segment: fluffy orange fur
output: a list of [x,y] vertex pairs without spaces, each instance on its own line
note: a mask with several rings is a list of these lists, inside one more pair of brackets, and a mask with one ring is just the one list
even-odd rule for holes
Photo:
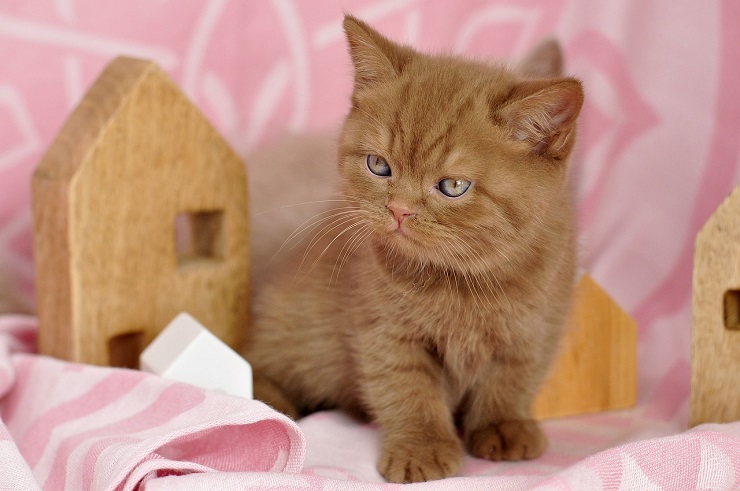
[[[390,41],[359,20],[347,16],[344,25],[355,70],[352,104],[340,136],[337,155],[343,195],[330,210],[315,216],[308,245],[280,265],[258,290],[246,356],[255,368],[255,395],[293,417],[321,408],[340,407],[378,423],[383,435],[378,470],[390,482],[415,482],[452,476],[462,463],[463,445],[475,456],[495,460],[531,459],[543,453],[547,441],[531,414],[531,403],[555,353],[573,290],[575,263],[574,223],[567,176],[567,160],[574,143],[576,119],[584,97],[578,80],[559,77],[559,51],[550,43],[517,70],[445,56],[428,56]],[[471,183],[462,196],[451,198],[442,193],[445,179],[457,188]],[[376,175],[370,167],[387,163],[387,175]]]

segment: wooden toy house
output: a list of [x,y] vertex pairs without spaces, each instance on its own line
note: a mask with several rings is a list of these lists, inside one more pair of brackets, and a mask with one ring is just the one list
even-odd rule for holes
[[637,392],[637,366],[636,362],[637,330],[634,320],[617,305],[589,275],[583,275],[577,285],[573,305],[559,353],[547,378],[534,403],[534,414],[537,419],[543,419],[627,408],[635,405]]
[[39,318],[39,352],[60,358],[99,365],[134,366],[142,349],[181,311],[190,312],[230,346],[237,346],[248,321],[249,289],[249,260],[246,170],[237,155],[164,73],[152,62],[119,57],[108,65],[65,124],[32,176]]
[[740,420],[740,187],[737,187],[725,200],[708,220],[696,237],[693,285],[693,308],[691,378],[691,398],[690,425],[712,422],[720,423]]

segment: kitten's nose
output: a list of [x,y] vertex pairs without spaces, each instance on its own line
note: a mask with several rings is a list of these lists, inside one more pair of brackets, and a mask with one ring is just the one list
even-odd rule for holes
[[404,220],[409,217],[414,216],[416,213],[407,207],[394,203],[388,203],[387,208],[394,217],[397,223],[398,227],[400,227]]

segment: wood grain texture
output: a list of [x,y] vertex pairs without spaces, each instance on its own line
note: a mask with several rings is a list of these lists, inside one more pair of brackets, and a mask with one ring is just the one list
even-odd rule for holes
[[534,413],[537,420],[632,407],[636,401],[637,376],[636,361],[636,323],[601,288],[590,276],[584,275],[577,285],[574,303],[558,357],[534,404]]
[[[247,325],[249,300],[249,257],[246,177],[243,163],[203,116],[154,63],[119,57],[106,68],[60,131],[33,175],[33,195],[39,319],[39,352],[68,360],[103,365],[110,364],[110,341],[118,336],[141,333],[141,345],[146,345],[182,310],[190,313],[232,347],[238,345]],[[207,241],[218,235],[221,256],[178,261],[175,233],[176,215],[191,214],[194,221],[203,213],[221,212],[220,233],[208,232]],[[195,252],[199,252],[201,237],[193,237]],[[193,224],[195,233],[204,228]]]
[[740,186],[734,190],[709,219],[696,237],[693,284],[693,303],[690,426],[711,422],[720,423],[740,420],[740,327],[738,323],[740,315]]

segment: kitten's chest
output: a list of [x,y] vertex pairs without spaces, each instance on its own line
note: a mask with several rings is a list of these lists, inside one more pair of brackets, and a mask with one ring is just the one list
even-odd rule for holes
[[509,349],[518,342],[512,332],[510,320],[506,311],[491,305],[482,305],[481,300],[469,301],[464,297],[451,294],[431,295],[418,291],[406,294],[405,300],[409,306],[395,320],[395,329],[422,340],[428,350],[446,370],[464,378],[479,372],[493,357]]
[[[495,296],[491,290],[484,292],[470,284],[447,275],[396,276],[378,273],[378,269],[369,267],[365,268],[359,263],[358,285],[362,285],[363,294],[355,297],[364,307],[359,310],[365,312],[358,321],[362,325],[380,320],[386,333],[395,339],[406,339],[417,345],[421,345],[448,371],[454,373],[456,377],[469,378],[483,369],[491,359],[521,344],[517,323],[524,318],[522,306],[517,304],[517,298],[509,294],[505,302]],[[482,284],[493,283],[489,279]]]

